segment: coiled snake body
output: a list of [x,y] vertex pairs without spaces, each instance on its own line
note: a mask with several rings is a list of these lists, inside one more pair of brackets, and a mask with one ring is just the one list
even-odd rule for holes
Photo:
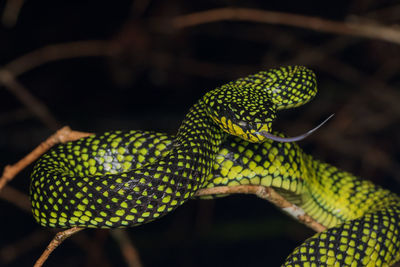
[[189,199],[200,189],[218,186],[255,185],[272,186],[288,199],[294,202],[318,222],[329,228],[305,241],[286,259],[284,266],[389,266],[400,259],[400,242],[399,238],[400,208],[398,196],[367,181],[362,180],[331,165],[317,161],[305,153],[294,143],[282,143],[270,140],[262,132],[270,133],[276,110],[294,107],[308,102],[316,93],[315,75],[309,70],[298,66],[270,70],[240,79],[209,92],[191,108],[175,137],[161,133],[138,131],[116,131],[92,136],[57,146],[41,157],[33,169],[30,191],[33,215],[37,222],[44,226],[65,228],[73,226],[103,228],[128,227],[148,222],[163,216]]

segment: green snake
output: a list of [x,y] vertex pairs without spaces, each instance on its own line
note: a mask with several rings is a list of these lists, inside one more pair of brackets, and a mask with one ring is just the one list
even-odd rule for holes
[[296,143],[275,141],[293,141],[303,138],[285,138],[279,134],[272,134],[271,126],[278,110],[300,106],[313,98],[317,91],[315,74],[305,67],[294,66],[268,70],[228,83],[209,92],[191,108],[175,136],[149,131],[114,131],[88,137],[56,146],[38,160],[33,170],[30,189],[33,216],[41,226],[66,228],[76,226],[80,227],[103,228],[129,227],[146,223],[165,215],[193,197],[199,189],[221,186],[258,185],[274,188],[289,200],[300,207],[315,220],[329,229],[310,237],[290,254],[282,266],[389,266],[400,259],[400,206],[399,197],[391,192],[330,165],[319,161],[304,153]]

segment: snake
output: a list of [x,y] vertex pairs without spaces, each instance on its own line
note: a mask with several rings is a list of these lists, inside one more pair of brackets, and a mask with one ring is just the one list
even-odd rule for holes
[[282,266],[389,266],[400,260],[400,198],[390,191],[306,154],[295,141],[302,139],[310,133],[292,138],[271,130],[277,111],[297,107],[309,102],[317,92],[316,74],[304,66],[287,66],[259,72],[223,85],[205,94],[187,113],[176,135],[141,130],[105,132],[55,146],[37,160],[31,175],[30,194],[33,217],[43,227],[123,228],[144,224],[160,218],[194,197],[200,189],[224,186],[252,185],[271,187],[322,225],[328,229],[310,237],[302,243],[287,257]]

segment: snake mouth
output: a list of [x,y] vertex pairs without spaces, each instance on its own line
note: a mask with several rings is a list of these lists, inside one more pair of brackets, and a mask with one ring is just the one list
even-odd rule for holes
[[277,136],[265,131],[261,131],[257,133],[265,137],[274,141],[281,142],[296,142],[304,139],[320,128],[322,126],[336,114],[332,114],[317,126],[305,133],[297,136],[291,137],[283,137]]

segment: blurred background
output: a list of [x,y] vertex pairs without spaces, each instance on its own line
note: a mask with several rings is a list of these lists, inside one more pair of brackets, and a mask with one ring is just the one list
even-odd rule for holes
[[[313,101],[301,108],[281,112],[274,125],[276,129],[293,136],[310,129],[332,113],[337,114],[330,122],[300,144],[306,152],[400,194],[400,123],[400,2],[392,0],[377,1],[365,0],[343,1],[218,1],[146,0],[116,1],[39,1],[3,0],[0,6],[0,169],[19,160],[59,128],[67,124],[74,130],[92,132],[121,129],[137,129],[154,130],[174,134],[189,107],[209,90],[234,79],[269,68],[293,64],[308,66],[317,73],[320,92]],[[143,266],[279,266],[290,252],[314,232],[282,213],[270,204],[253,196],[237,195],[215,200],[192,200],[160,220],[124,232],[132,243]],[[31,166],[19,174],[0,194],[0,266],[32,266],[55,233],[37,225],[26,208]],[[129,266],[120,247],[120,236],[105,230],[85,230],[65,242],[50,257],[44,266]]]

